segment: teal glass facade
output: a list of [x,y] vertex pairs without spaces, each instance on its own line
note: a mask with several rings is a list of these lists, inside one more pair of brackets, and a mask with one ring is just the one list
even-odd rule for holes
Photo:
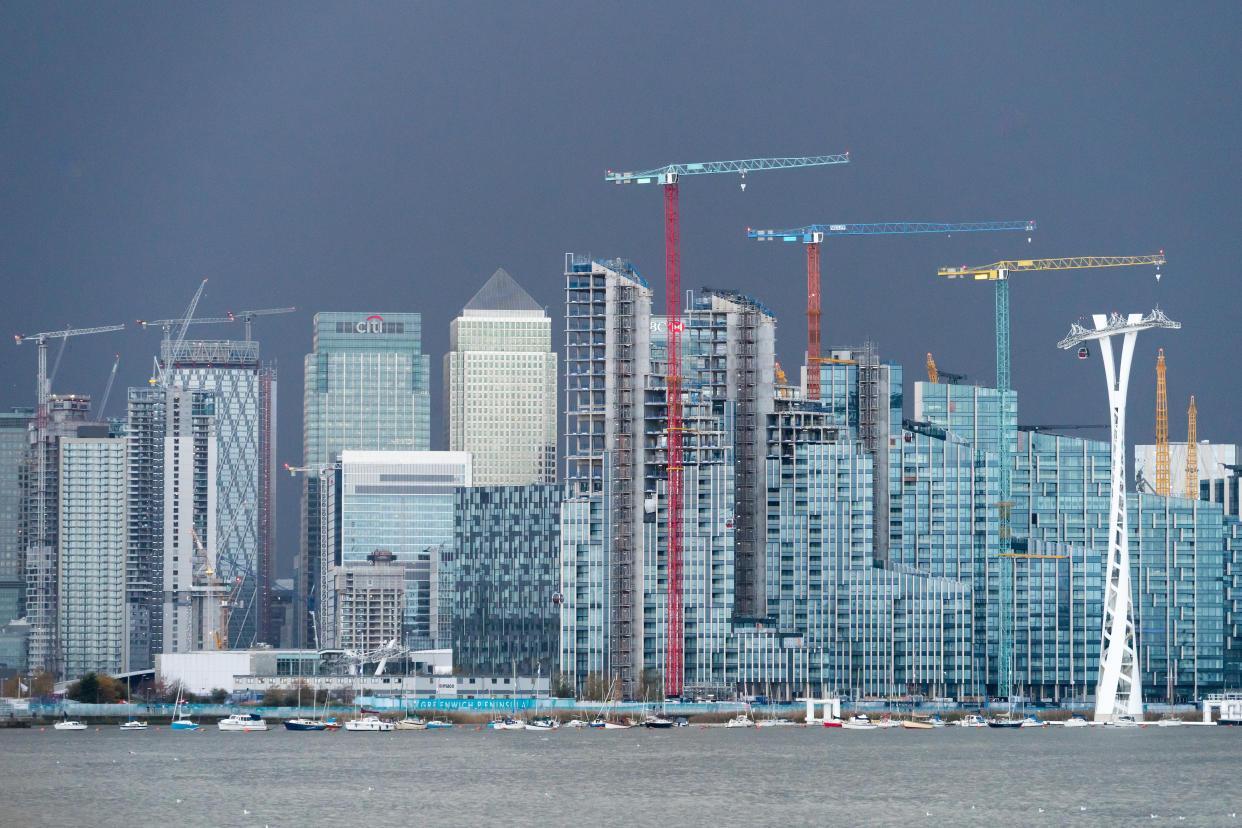
[[488,486],[456,489],[455,496],[455,536],[449,559],[444,562],[441,581],[455,666],[470,675],[507,675],[515,669],[521,674],[550,676],[559,669],[560,625],[560,532],[562,488],[555,484],[534,484],[518,486]]
[[317,610],[323,561],[323,546],[340,540],[322,538],[319,467],[337,462],[343,450],[398,451],[425,451],[430,449],[430,359],[422,351],[420,313],[321,312],[315,315],[313,352],[304,359],[303,464],[308,470],[303,479],[302,544],[295,568],[296,607],[295,612],[295,643],[313,642],[307,610]]

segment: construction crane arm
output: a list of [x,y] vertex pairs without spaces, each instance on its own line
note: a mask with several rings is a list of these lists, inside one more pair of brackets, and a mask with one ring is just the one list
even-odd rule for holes
[[1041,259],[1009,260],[976,267],[947,267],[939,269],[938,274],[950,278],[960,278],[969,277],[979,280],[1000,279],[1005,278],[1005,273],[1028,271],[1097,268],[1141,265],[1148,264],[1158,266],[1165,264],[1165,258],[1162,250],[1159,254],[1140,256],[1086,257]]
[[681,176],[735,172],[744,175],[750,171],[827,165],[848,163],[850,159],[847,152],[842,154],[796,157],[762,158],[728,161],[671,164],[646,171],[606,172],[605,181],[622,184],[673,183]]
[[[186,320],[182,319],[138,320],[143,328],[152,327],[170,327],[182,324]],[[192,319],[190,323],[194,325],[227,323],[231,323],[237,321],[233,316],[225,316],[223,317],[203,317]]]
[[748,229],[748,238],[764,241],[777,240],[791,242],[813,243],[824,236],[839,235],[876,235],[967,232],[1011,230],[1034,231],[1037,223],[1033,220],[1016,221],[940,223],[934,222],[894,222],[839,224],[817,224],[783,230],[761,229]]
[[14,335],[16,344],[20,345],[24,342],[33,342],[41,344],[48,339],[64,338],[76,336],[117,331],[124,329],[125,323],[114,325],[100,326],[88,328],[68,328],[23,336],[19,334]]
[[116,354],[101,400],[96,409],[96,415],[99,420],[103,419],[106,408],[115,380],[120,359],[119,354]]

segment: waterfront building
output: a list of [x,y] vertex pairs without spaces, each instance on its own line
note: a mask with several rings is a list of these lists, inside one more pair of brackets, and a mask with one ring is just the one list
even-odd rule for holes
[[1225,640],[1226,644],[1224,656],[1225,666],[1224,687],[1228,690],[1242,687],[1242,524],[1237,513],[1224,515],[1222,527],[1225,545]]
[[[331,566],[349,567],[365,564],[376,549],[391,551],[404,573],[403,637],[407,647],[424,649],[443,646],[450,633],[442,624],[440,577],[446,551],[451,551],[454,541],[455,487],[472,485],[470,455],[460,452],[405,452],[344,450],[340,456],[339,501],[331,512],[328,535]],[[324,606],[324,614],[340,618],[340,607]],[[323,583],[331,583],[331,568],[324,573]]]
[[153,668],[155,655],[163,651],[164,587],[164,439],[166,423],[165,390],[158,386],[128,388],[126,425],[127,461],[126,487],[127,507],[126,626],[128,633],[129,670],[144,670]]
[[581,686],[590,674],[619,678],[625,692],[634,692],[642,669],[642,651],[644,562],[642,526],[647,517],[641,452],[648,439],[659,441],[661,434],[645,434],[642,408],[650,366],[651,289],[628,260],[597,261],[569,254],[566,258],[565,429],[566,498],[562,512],[562,568],[563,589],[561,669]]
[[[21,469],[21,483],[24,493],[20,524],[21,536],[25,545],[25,611],[30,626],[29,645],[29,667],[33,670],[45,670],[59,677],[62,673],[59,627],[59,453],[61,440],[72,437],[108,437],[108,426],[87,422],[91,397],[78,395],[51,395],[48,401],[47,420],[42,430],[32,426],[27,432],[29,441],[26,461]],[[42,457],[42,469],[37,468]]]
[[444,416],[448,450],[469,452],[473,459],[473,478],[477,485],[519,485],[531,483],[553,483],[556,479],[556,401],[557,355],[551,351],[551,323],[543,308],[522,289],[504,269],[498,269],[450,324],[450,349],[444,358]]
[[[166,541],[174,540],[179,550],[192,541],[186,536],[191,525],[197,526],[202,542],[210,548],[216,564],[216,576],[227,585],[240,581],[228,619],[227,640],[230,646],[250,646],[266,639],[266,607],[273,555],[277,378],[275,368],[259,362],[259,343],[251,340],[189,340],[176,344],[166,342],[161,349],[161,365],[168,366],[165,387],[190,392],[208,392],[212,397],[214,450],[211,462],[214,467],[210,511],[194,524],[180,521],[169,527],[170,515],[165,514],[165,562],[173,549]],[[178,475],[165,467],[165,504],[169,508],[167,489]],[[166,445],[166,463],[171,459]]]
[[[1212,500],[1229,504],[1236,510],[1238,492],[1236,485],[1232,490],[1225,485],[1232,475],[1232,468],[1239,463],[1238,445],[1232,444],[1210,443],[1206,440],[1196,444],[1198,490],[1192,493],[1187,490],[1186,472],[1188,443],[1170,441],[1168,445],[1170,476],[1170,497]],[[1155,495],[1155,473],[1158,447],[1153,444],[1137,444],[1133,446],[1134,486],[1136,491]]]
[[353,563],[333,568],[333,602],[336,609],[334,624],[336,644],[340,648],[360,653],[373,651],[394,641],[403,641],[403,616],[405,589],[405,572],[390,551],[377,549],[369,555],[364,563]]
[[455,666],[466,673],[503,675],[506,671],[549,676],[557,670],[560,640],[560,546],[562,487],[558,484],[532,484],[520,486],[479,486],[455,490],[455,535],[449,559],[441,570],[441,606],[446,607]]
[[302,535],[299,554],[295,560],[295,644],[313,640],[309,610],[318,611],[318,594],[325,567],[333,564],[324,557],[323,546],[340,540],[320,537],[326,511],[319,495],[325,483],[334,486],[331,469],[345,449],[377,451],[429,451],[429,358],[422,353],[420,314],[324,312],[315,315],[313,352],[305,356],[303,448]]
[[124,438],[64,437],[59,442],[58,591],[59,629],[61,676],[75,679],[88,671],[122,673],[127,663],[128,638],[125,627],[126,577],[126,448]]
[[34,408],[16,407],[7,412],[0,412],[0,627],[24,615],[23,600],[25,574],[24,547],[21,532],[21,512],[23,495],[21,472],[28,446],[27,428],[34,417]]

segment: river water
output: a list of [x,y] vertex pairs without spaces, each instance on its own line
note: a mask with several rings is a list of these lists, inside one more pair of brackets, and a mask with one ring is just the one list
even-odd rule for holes
[[1204,727],[1122,729],[970,729],[846,731],[820,728],[625,730],[493,731],[462,727],[451,730],[388,733],[248,733],[149,731],[122,733],[113,725],[81,732],[0,729],[0,826],[223,826],[388,825],[663,825],[1106,825],[1162,822],[1241,826],[1242,728]]

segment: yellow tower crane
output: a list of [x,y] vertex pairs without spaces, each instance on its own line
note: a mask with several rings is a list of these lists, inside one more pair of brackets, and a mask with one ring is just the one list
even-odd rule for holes
[[938,384],[938,374],[936,365],[931,352],[927,352],[926,364],[929,382],[933,384]]
[[1009,282],[1012,274],[1020,272],[1115,267],[1149,264],[1158,267],[1166,262],[1162,251],[1155,255],[1008,260],[975,267],[970,266],[939,268],[939,276],[994,282],[995,288],[995,320],[997,377],[996,387],[1000,397],[1002,430],[998,448],[999,462],[999,518],[998,533],[1001,549],[1001,607],[998,676],[998,696],[1007,697],[1012,693],[1013,679],[1012,602],[1012,567],[1006,565],[1013,557],[1010,513],[1012,509],[1010,455],[1012,445],[1016,440],[1016,424],[1009,422],[1010,396],[1010,311]]
[[1186,497],[1191,500],[1199,500],[1199,475],[1197,445],[1197,413],[1194,396],[1191,395],[1188,416],[1187,450],[1186,459]]
[[1171,493],[1168,418],[1166,376],[1166,365],[1162,347],[1158,353],[1157,368],[1157,405],[1155,490],[1158,495],[1168,497]]

